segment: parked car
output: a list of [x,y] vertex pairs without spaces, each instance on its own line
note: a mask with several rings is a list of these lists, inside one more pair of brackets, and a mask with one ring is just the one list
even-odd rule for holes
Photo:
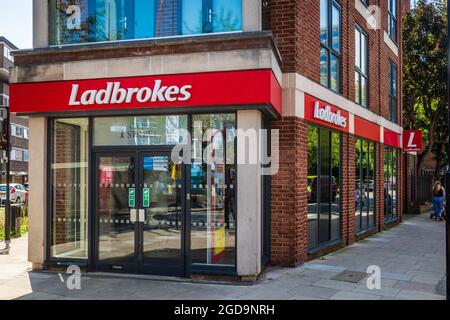
[[[11,185],[10,183],[10,201],[13,203],[18,203],[16,204],[25,203],[28,199],[28,192],[26,188],[21,184],[12,183]],[[3,207],[6,201],[6,184],[0,184],[0,192],[1,204]]]

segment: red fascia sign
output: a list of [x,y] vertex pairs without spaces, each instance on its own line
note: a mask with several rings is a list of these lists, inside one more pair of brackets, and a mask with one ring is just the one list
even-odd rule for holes
[[384,128],[384,135],[383,142],[385,145],[397,148],[401,148],[401,135],[397,133],[386,128]]
[[403,148],[405,152],[418,152],[422,151],[423,147],[423,135],[421,130],[404,130],[403,133]]
[[309,95],[305,94],[305,119],[309,121],[313,122],[335,129],[346,132],[349,132],[349,113],[346,111],[325,102]]
[[379,142],[381,141],[380,136],[380,126],[374,123],[362,118],[355,115],[354,118],[354,134],[357,136],[374,141]]
[[197,107],[234,105],[268,105],[281,115],[282,111],[282,92],[281,87],[271,70],[254,70],[248,71],[213,72],[207,73],[134,77],[100,79],[10,84],[10,111],[17,113],[48,113],[74,111],[106,110],[144,108],[185,107]]

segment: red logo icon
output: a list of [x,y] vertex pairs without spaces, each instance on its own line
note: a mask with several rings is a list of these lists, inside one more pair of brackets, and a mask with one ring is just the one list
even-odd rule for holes
[[404,131],[403,132],[403,148],[405,152],[417,152],[422,151],[423,145],[422,131],[420,130],[406,130]]

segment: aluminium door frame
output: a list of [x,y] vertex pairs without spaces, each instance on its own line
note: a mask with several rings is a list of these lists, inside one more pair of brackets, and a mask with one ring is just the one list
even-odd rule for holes
[[[141,182],[143,173],[141,169],[142,160],[145,155],[153,156],[164,155],[170,155],[173,145],[162,145],[160,146],[110,146],[92,147],[90,152],[91,158],[91,178],[94,186],[90,191],[91,198],[90,215],[90,226],[89,230],[92,230],[90,237],[92,253],[89,265],[91,271],[99,271],[98,264],[99,245],[98,241],[99,237],[98,220],[95,213],[98,206],[97,192],[98,168],[98,158],[101,156],[112,156],[122,154],[132,156],[134,153],[136,166],[135,173],[135,183],[138,190],[136,192],[137,209],[139,209],[141,202],[141,191],[139,185]],[[189,186],[187,177],[188,165],[183,164],[182,173],[183,180],[181,194],[181,202],[184,227],[181,238],[181,261],[183,264],[181,272],[172,275],[187,277],[190,273],[190,252],[189,248],[190,244],[190,212],[186,197],[189,190]],[[143,268],[143,263],[140,264],[138,259],[139,249],[139,241],[142,236],[140,230],[135,230],[136,235],[135,239],[136,269],[134,273],[139,274],[159,274],[157,268],[148,268],[148,272],[141,272]],[[142,226],[138,225],[136,229],[142,229]]]
[[[112,272],[112,270],[107,268],[106,264],[99,262],[99,224],[98,217],[96,213],[99,205],[98,195],[99,177],[98,173],[99,161],[100,157],[113,157],[117,156],[130,157],[135,157],[135,164],[138,159],[136,157],[137,154],[131,151],[112,150],[110,151],[97,151],[91,150],[91,158],[94,165],[92,169],[94,174],[92,176],[93,187],[91,189],[91,220],[90,219],[91,224],[89,229],[92,230],[90,240],[92,244],[92,250],[93,248],[91,265],[94,271]],[[126,268],[123,271],[119,269],[113,270],[113,272],[120,273],[137,273],[137,256],[138,250],[137,238],[135,237],[134,246],[134,262],[128,266],[135,266]],[[134,178],[136,186],[138,179],[138,173],[135,167]],[[136,223],[133,229],[136,237],[138,230],[138,225]],[[136,192],[137,200],[139,196],[137,191]]]

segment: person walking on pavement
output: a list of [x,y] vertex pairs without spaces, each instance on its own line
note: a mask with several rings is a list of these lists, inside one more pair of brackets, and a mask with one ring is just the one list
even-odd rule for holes
[[444,210],[445,200],[445,190],[442,185],[440,181],[435,181],[435,183],[433,189],[433,200],[432,198],[434,215],[430,217],[433,218],[437,221],[441,221],[443,220],[442,215]]

